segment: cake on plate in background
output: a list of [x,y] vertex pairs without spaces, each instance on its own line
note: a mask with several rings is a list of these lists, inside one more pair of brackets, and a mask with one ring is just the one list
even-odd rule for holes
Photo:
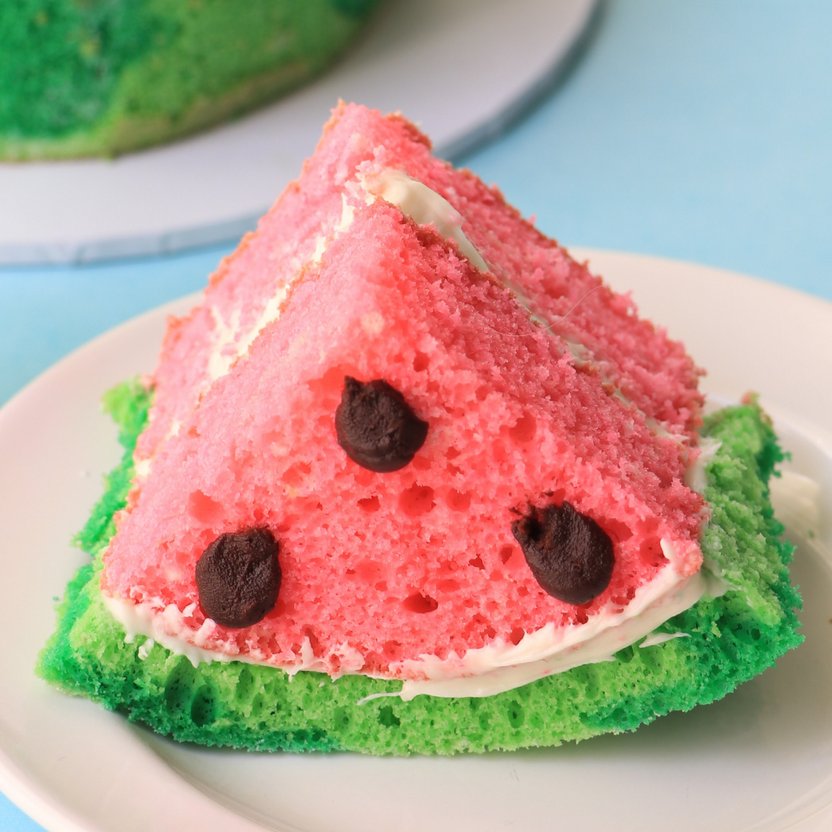
[[368,18],[377,0],[246,0],[245,4],[228,0],[17,0],[0,5],[0,160],[11,161],[116,155],[176,139],[251,110],[294,88],[323,71],[346,49]]

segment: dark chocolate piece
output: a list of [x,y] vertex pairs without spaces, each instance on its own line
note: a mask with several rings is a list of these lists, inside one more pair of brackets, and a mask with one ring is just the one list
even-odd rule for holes
[[197,562],[195,573],[200,604],[204,613],[220,625],[231,628],[241,628],[253,625],[262,619],[275,605],[281,581],[281,571],[278,560],[278,544],[270,530],[263,528],[251,528],[239,532],[223,534],[207,547]]
[[610,581],[614,564],[613,546],[609,537],[593,519],[576,511],[570,503],[564,502],[561,506],[551,505],[541,508],[531,506],[527,515],[512,524],[512,532],[520,544],[535,579],[547,593],[565,602],[577,605],[586,603],[604,591]]
[[425,441],[428,430],[428,423],[418,418],[410,407],[401,393],[384,380],[374,380],[366,383],[346,376],[341,401],[335,413],[335,423],[338,442],[352,460],[366,469],[381,473],[395,471],[407,465]]

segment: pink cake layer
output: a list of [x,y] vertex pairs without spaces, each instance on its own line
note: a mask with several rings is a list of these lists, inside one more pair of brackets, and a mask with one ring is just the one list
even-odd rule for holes
[[[427,654],[445,657],[503,639],[511,643],[553,621],[558,627],[589,622],[602,609],[621,608],[665,565],[660,540],[678,552],[682,574],[694,574],[702,563],[697,541],[703,514],[702,499],[684,485],[685,457],[677,441],[658,435],[648,419],[661,418],[681,433],[699,418],[695,370],[678,345],[634,317],[631,303],[613,295],[469,175],[446,173],[445,193],[452,202],[465,190],[465,228],[496,273],[520,281],[537,304],[566,309],[590,287],[597,315],[571,314],[624,388],[640,397],[637,409],[612,393],[597,369],[578,366],[556,331],[537,325],[502,283],[477,271],[453,245],[383,201],[357,205],[350,230],[332,241],[319,263],[308,263],[289,295],[279,319],[265,326],[244,357],[212,385],[201,382],[212,328],[202,308],[168,337],[158,376],[171,403],[157,405],[156,421],[175,413],[182,426],[157,448],[147,479],[136,489],[106,558],[104,591],[119,598],[185,611],[169,632],[203,647],[291,668],[309,660],[308,648],[322,671],[402,675],[398,662]],[[616,562],[609,588],[587,604],[576,606],[552,598],[536,584],[510,526],[527,507],[565,501],[596,520],[613,540]],[[218,534],[265,525],[278,537],[283,580],[277,605],[261,622],[241,630],[205,625],[194,580],[195,561]],[[335,439],[334,416],[346,374],[365,380],[384,377],[430,425],[427,441],[410,464],[395,473],[375,474],[350,461]],[[267,249],[297,252],[302,246],[284,240],[315,224],[300,214],[303,188],[292,187],[212,283],[206,302],[221,305],[240,301],[255,320],[265,292],[291,270]],[[339,175],[316,195],[329,223],[342,214],[338,182],[350,176],[356,158],[373,158],[382,169],[404,154],[429,158],[410,128],[349,107],[330,129],[301,182],[324,166]],[[449,169],[437,162],[420,169],[410,157],[407,172],[423,179]],[[543,296],[559,285],[570,299]]]
[[[497,190],[486,186],[470,172],[455,169],[431,155],[429,141],[403,118],[386,116],[356,105],[340,105],[327,126],[315,155],[307,162],[298,181],[291,184],[262,219],[256,232],[247,236],[233,256],[225,260],[211,280],[203,305],[170,326],[154,381],[156,392],[150,427],[139,440],[137,458],[151,458],[162,441],[184,420],[210,385],[207,362],[212,346],[223,338],[218,320],[227,324],[238,314],[238,335],[228,348],[242,340],[280,286],[292,280],[314,251],[320,235],[329,235],[341,217],[343,187],[357,177],[390,168],[408,173],[445,197],[462,214],[464,230],[497,275],[517,286],[550,329],[587,348],[591,359],[583,371],[595,373],[603,384],[615,389],[639,411],[633,418],[647,418],[660,423],[660,428],[695,445],[693,434],[700,421],[701,397],[697,389],[698,371],[680,345],[637,316],[630,300],[611,291],[583,265],[575,262],[555,242],[544,237],[507,204]],[[684,440],[676,447],[683,461],[688,461],[688,448]]]

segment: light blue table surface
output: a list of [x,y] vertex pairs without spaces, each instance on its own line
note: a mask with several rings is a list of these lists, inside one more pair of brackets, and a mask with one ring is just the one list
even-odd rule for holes
[[[832,299],[832,9],[826,0],[608,0],[586,50],[562,83],[506,135],[460,160],[490,182],[498,183],[508,199],[564,244],[644,252],[728,268]],[[73,268],[0,269],[0,405],[70,350],[136,314],[201,287],[229,245],[168,257]],[[40,828],[0,795],[0,831],[21,832]]]

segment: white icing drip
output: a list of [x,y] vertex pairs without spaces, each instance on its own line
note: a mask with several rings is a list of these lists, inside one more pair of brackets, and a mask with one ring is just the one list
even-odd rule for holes
[[377,175],[363,180],[363,186],[368,196],[378,197],[400,209],[402,213],[418,224],[434,226],[443,237],[456,243],[459,250],[477,270],[484,272],[489,271],[488,264],[462,230],[463,217],[446,199],[423,183],[408,176],[403,172],[393,169],[386,169]]
[[[152,457],[148,458],[134,458],[134,480],[136,483],[141,482],[146,479],[150,472],[152,465]],[[166,441],[178,435],[182,425],[180,419],[173,419],[163,441]]]
[[150,652],[155,645],[155,643],[153,639],[148,638],[140,645],[137,651],[137,655],[139,659],[143,661],[146,660]]
[[690,488],[700,494],[704,494],[706,486],[706,468],[712,462],[721,446],[721,442],[709,437],[702,437],[699,446],[699,453],[693,463],[689,465],[685,475],[685,484]]
[[147,458],[137,459],[134,465],[134,471],[136,481],[146,479],[150,471],[151,465],[151,459]]
[[[585,345],[571,339],[563,337],[575,365],[579,367],[588,366],[592,361],[593,357],[591,351]],[[551,326],[547,323],[546,326],[551,331]]]
[[330,235],[322,234],[317,236],[313,252],[308,262],[317,265],[322,261],[323,257],[332,241],[349,229],[353,222],[355,217],[355,209],[349,200],[346,192],[342,192],[341,196],[342,206],[341,214]]
[[346,192],[341,194],[342,206],[342,212],[340,217],[333,230],[333,237],[338,237],[350,228],[355,218],[355,209],[347,196]]
[[318,263],[322,260],[327,248],[327,236],[322,234],[317,236],[314,250],[310,259],[310,263]]
[[653,633],[647,636],[639,645],[640,648],[647,648],[660,645],[669,641],[681,638],[688,638],[690,634],[682,632],[678,632],[674,633]]

